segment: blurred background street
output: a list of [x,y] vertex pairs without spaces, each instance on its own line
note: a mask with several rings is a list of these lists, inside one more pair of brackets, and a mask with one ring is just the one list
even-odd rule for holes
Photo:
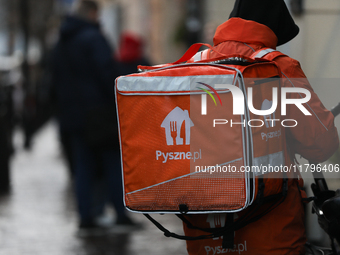
[[[23,138],[21,132],[15,132],[14,141],[17,152],[12,161],[12,183],[13,187],[9,195],[0,196],[0,255],[7,255],[127,255],[147,255],[154,254],[161,255],[174,254],[178,255],[185,254],[185,242],[167,238],[142,215],[132,215],[136,221],[143,223],[144,228],[129,234],[113,234],[102,236],[83,238],[77,237],[77,227],[78,223],[73,198],[71,181],[65,168],[65,164],[61,154],[56,134],[56,124],[52,122],[46,125],[39,133],[31,151],[22,150]],[[156,217],[174,231],[181,232],[181,223],[177,217],[169,215]]]

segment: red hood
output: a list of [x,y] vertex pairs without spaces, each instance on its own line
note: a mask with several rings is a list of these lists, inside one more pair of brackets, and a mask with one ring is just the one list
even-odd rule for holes
[[143,46],[143,42],[141,38],[136,35],[135,35],[128,33],[123,33],[121,37],[120,46],[116,54],[116,57],[118,61],[125,62],[127,63],[134,62],[142,58]]
[[215,46],[220,43],[227,41],[235,41],[247,43],[252,44],[260,44],[266,47],[275,49],[278,41],[278,39],[274,32],[268,27],[259,23],[252,21],[246,20],[239,18],[231,18],[216,28],[216,32],[214,38],[214,44]]

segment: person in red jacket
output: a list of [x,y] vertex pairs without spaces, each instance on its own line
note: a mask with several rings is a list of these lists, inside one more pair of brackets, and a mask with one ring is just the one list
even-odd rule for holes
[[123,32],[121,35],[119,47],[116,52],[115,58],[118,63],[118,69],[119,75],[126,75],[138,72],[138,65],[149,66],[150,64],[144,55],[144,42],[141,36],[138,35],[131,32]]
[[[243,254],[304,254],[304,247],[306,240],[304,221],[304,212],[301,193],[299,187],[303,185],[296,175],[289,178],[287,198],[259,219],[234,232],[234,249],[226,249],[222,248],[222,237],[195,241],[187,241],[187,250],[190,255]],[[228,20],[217,28],[214,38],[214,51],[207,50],[202,57],[209,60],[220,56],[217,52],[225,54],[238,54],[249,57],[256,51],[269,48],[273,49],[293,39],[299,32],[299,28],[294,22],[283,0],[237,0]],[[312,116],[306,116],[293,105],[288,105],[286,118],[297,120],[298,126],[286,129],[286,150],[290,158],[286,159],[289,164],[295,162],[295,154],[299,154],[308,160],[315,162],[322,162],[326,160],[335,152],[339,145],[338,133],[334,125],[334,116],[323,105],[313,90],[301,68],[299,62],[285,55],[273,52],[273,60],[279,67],[284,77],[289,78],[284,80],[283,87],[299,87],[310,90],[311,98],[304,106],[311,112]],[[210,228],[223,227],[226,221],[226,214],[203,214],[186,216],[192,225],[204,228]],[[206,232],[191,228],[184,223],[184,231],[187,236],[196,236],[208,234]],[[248,209],[234,215],[234,221],[245,213]],[[297,98],[301,96],[297,93],[292,93],[289,98]]]

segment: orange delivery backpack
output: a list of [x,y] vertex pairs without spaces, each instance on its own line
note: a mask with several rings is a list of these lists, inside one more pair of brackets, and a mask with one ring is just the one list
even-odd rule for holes
[[[273,171],[274,167],[285,166],[285,131],[280,122],[281,118],[280,86],[280,71],[274,62],[262,59],[254,59],[238,55],[226,56],[222,54],[219,58],[212,60],[202,60],[191,63],[185,63],[197,53],[202,44],[193,44],[181,59],[171,64],[149,67],[142,67],[142,72],[116,78],[115,91],[119,129],[125,206],[128,210],[145,214],[154,213],[192,214],[209,213],[233,213],[261,203],[268,198],[282,199],[287,191],[287,179],[283,171]],[[276,111],[265,115],[255,115],[256,110],[260,113],[276,107]],[[180,237],[159,227],[167,236]],[[223,231],[212,236],[223,235]],[[252,106],[251,112],[248,105]]]

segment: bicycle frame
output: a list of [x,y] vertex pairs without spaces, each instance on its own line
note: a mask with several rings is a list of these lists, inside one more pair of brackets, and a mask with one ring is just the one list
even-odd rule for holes
[[[315,183],[311,184],[311,188],[315,197],[314,201],[313,202],[313,212],[315,212],[316,213],[318,217],[324,217],[324,215],[322,209],[322,204],[327,200],[335,196],[335,192],[330,190],[329,189],[326,181],[322,172],[313,171],[313,176]],[[339,252],[334,244],[334,238],[340,245],[340,238],[338,237],[334,237],[330,236],[330,237],[332,244],[332,249],[335,254]],[[340,114],[340,102],[338,105],[331,109],[331,111],[334,116],[335,117]],[[311,164],[316,164],[313,162],[308,162]]]

